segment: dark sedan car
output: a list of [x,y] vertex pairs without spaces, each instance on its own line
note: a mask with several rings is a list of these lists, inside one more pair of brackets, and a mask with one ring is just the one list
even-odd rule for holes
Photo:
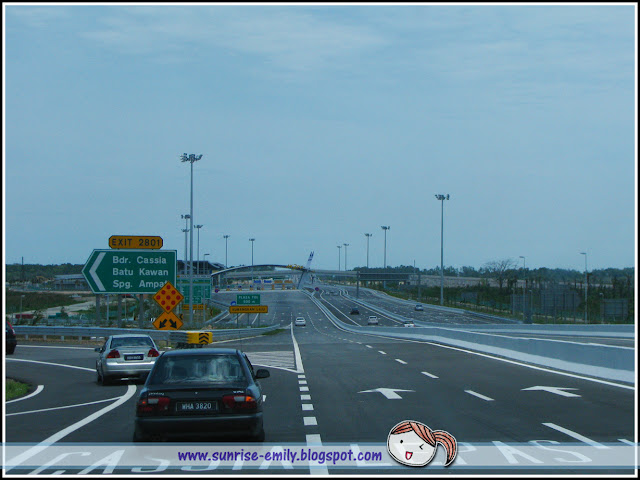
[[255,441],[264,441],[263,414],[263,393],[258,379],[270,377],[269,371],[265,369],[255,371],[245,353],[237,349],[204,348],[202,349],[176,350],[165,352],[157,359],[137,399],[133,441],[137,442],[176,437],[218,437],[222,439],[233,437],[248,437]]
[[350,313],[352,315],[359,315],[360,313],[358,308],[356,307],[352,307]]
[[17,343],[16,335],[14,330],[10,322],[6,320],[5,324],[6,352],[8,354],[13,354],[15,350]]

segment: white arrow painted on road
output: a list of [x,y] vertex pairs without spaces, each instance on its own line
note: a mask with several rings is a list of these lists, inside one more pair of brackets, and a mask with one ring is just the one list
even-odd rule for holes
[[380,392],[388,399],[402,399],[402,397],[395,392],[415,392],[412,390],[395,389],[389,388],[378,388],[376,389],[357,392],[360,393]]
[[89,272],[98,287],[98,289],[103,291],[106,289],[105,288],[101,281],[96,273],[96,271],[99,265],[106,254],[105,252],[101,252],[96,259]]
[[577,390],[577,388],[558,387],[542,386],[535,386],[527,388],[521,390],[526,391],[533,391],[540,390],[545,391],[556,394],[561,396],[570,397],[580,397],[580,395],[575,394],[563,391],[566,390]]

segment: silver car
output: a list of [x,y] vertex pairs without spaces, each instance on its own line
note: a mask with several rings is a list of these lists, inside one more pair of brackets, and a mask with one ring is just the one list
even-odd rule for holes
[[160,354],[157,346],[150,336],[142,334],[124,334],[109,336],[103,346],[93,349],[100,354],[96,362],[97,382],[102,385],[106,385],[112,380],[128,377],[146,378]]

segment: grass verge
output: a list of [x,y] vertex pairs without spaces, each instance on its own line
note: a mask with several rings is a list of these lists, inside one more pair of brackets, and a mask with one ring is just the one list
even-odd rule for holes
[[6,383],[5,393],[7,401],[26,395],[29,390],[29,385],[7,378]]

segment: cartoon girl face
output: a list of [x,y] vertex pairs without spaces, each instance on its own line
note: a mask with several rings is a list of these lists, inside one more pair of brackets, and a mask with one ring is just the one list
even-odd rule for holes
[[405,465],[412,466],[425,466],[433,459],[436,449],[419,436],[413,431],[404,433],[390,434],[388,438],[388,451],[395,460]]
[[454,437],[447,432],[440,430],[433,431],[426,425],[419,422],[407,420],[399,423],[391,429],[387,441],[387,446],[389,454],[397,461],[402,464],[410,466],[425,466],[433,460],[438,443],[442,444],[446,451],[447,455],[445,466],[449,466],[453,461],[457,453],[457,443]]

